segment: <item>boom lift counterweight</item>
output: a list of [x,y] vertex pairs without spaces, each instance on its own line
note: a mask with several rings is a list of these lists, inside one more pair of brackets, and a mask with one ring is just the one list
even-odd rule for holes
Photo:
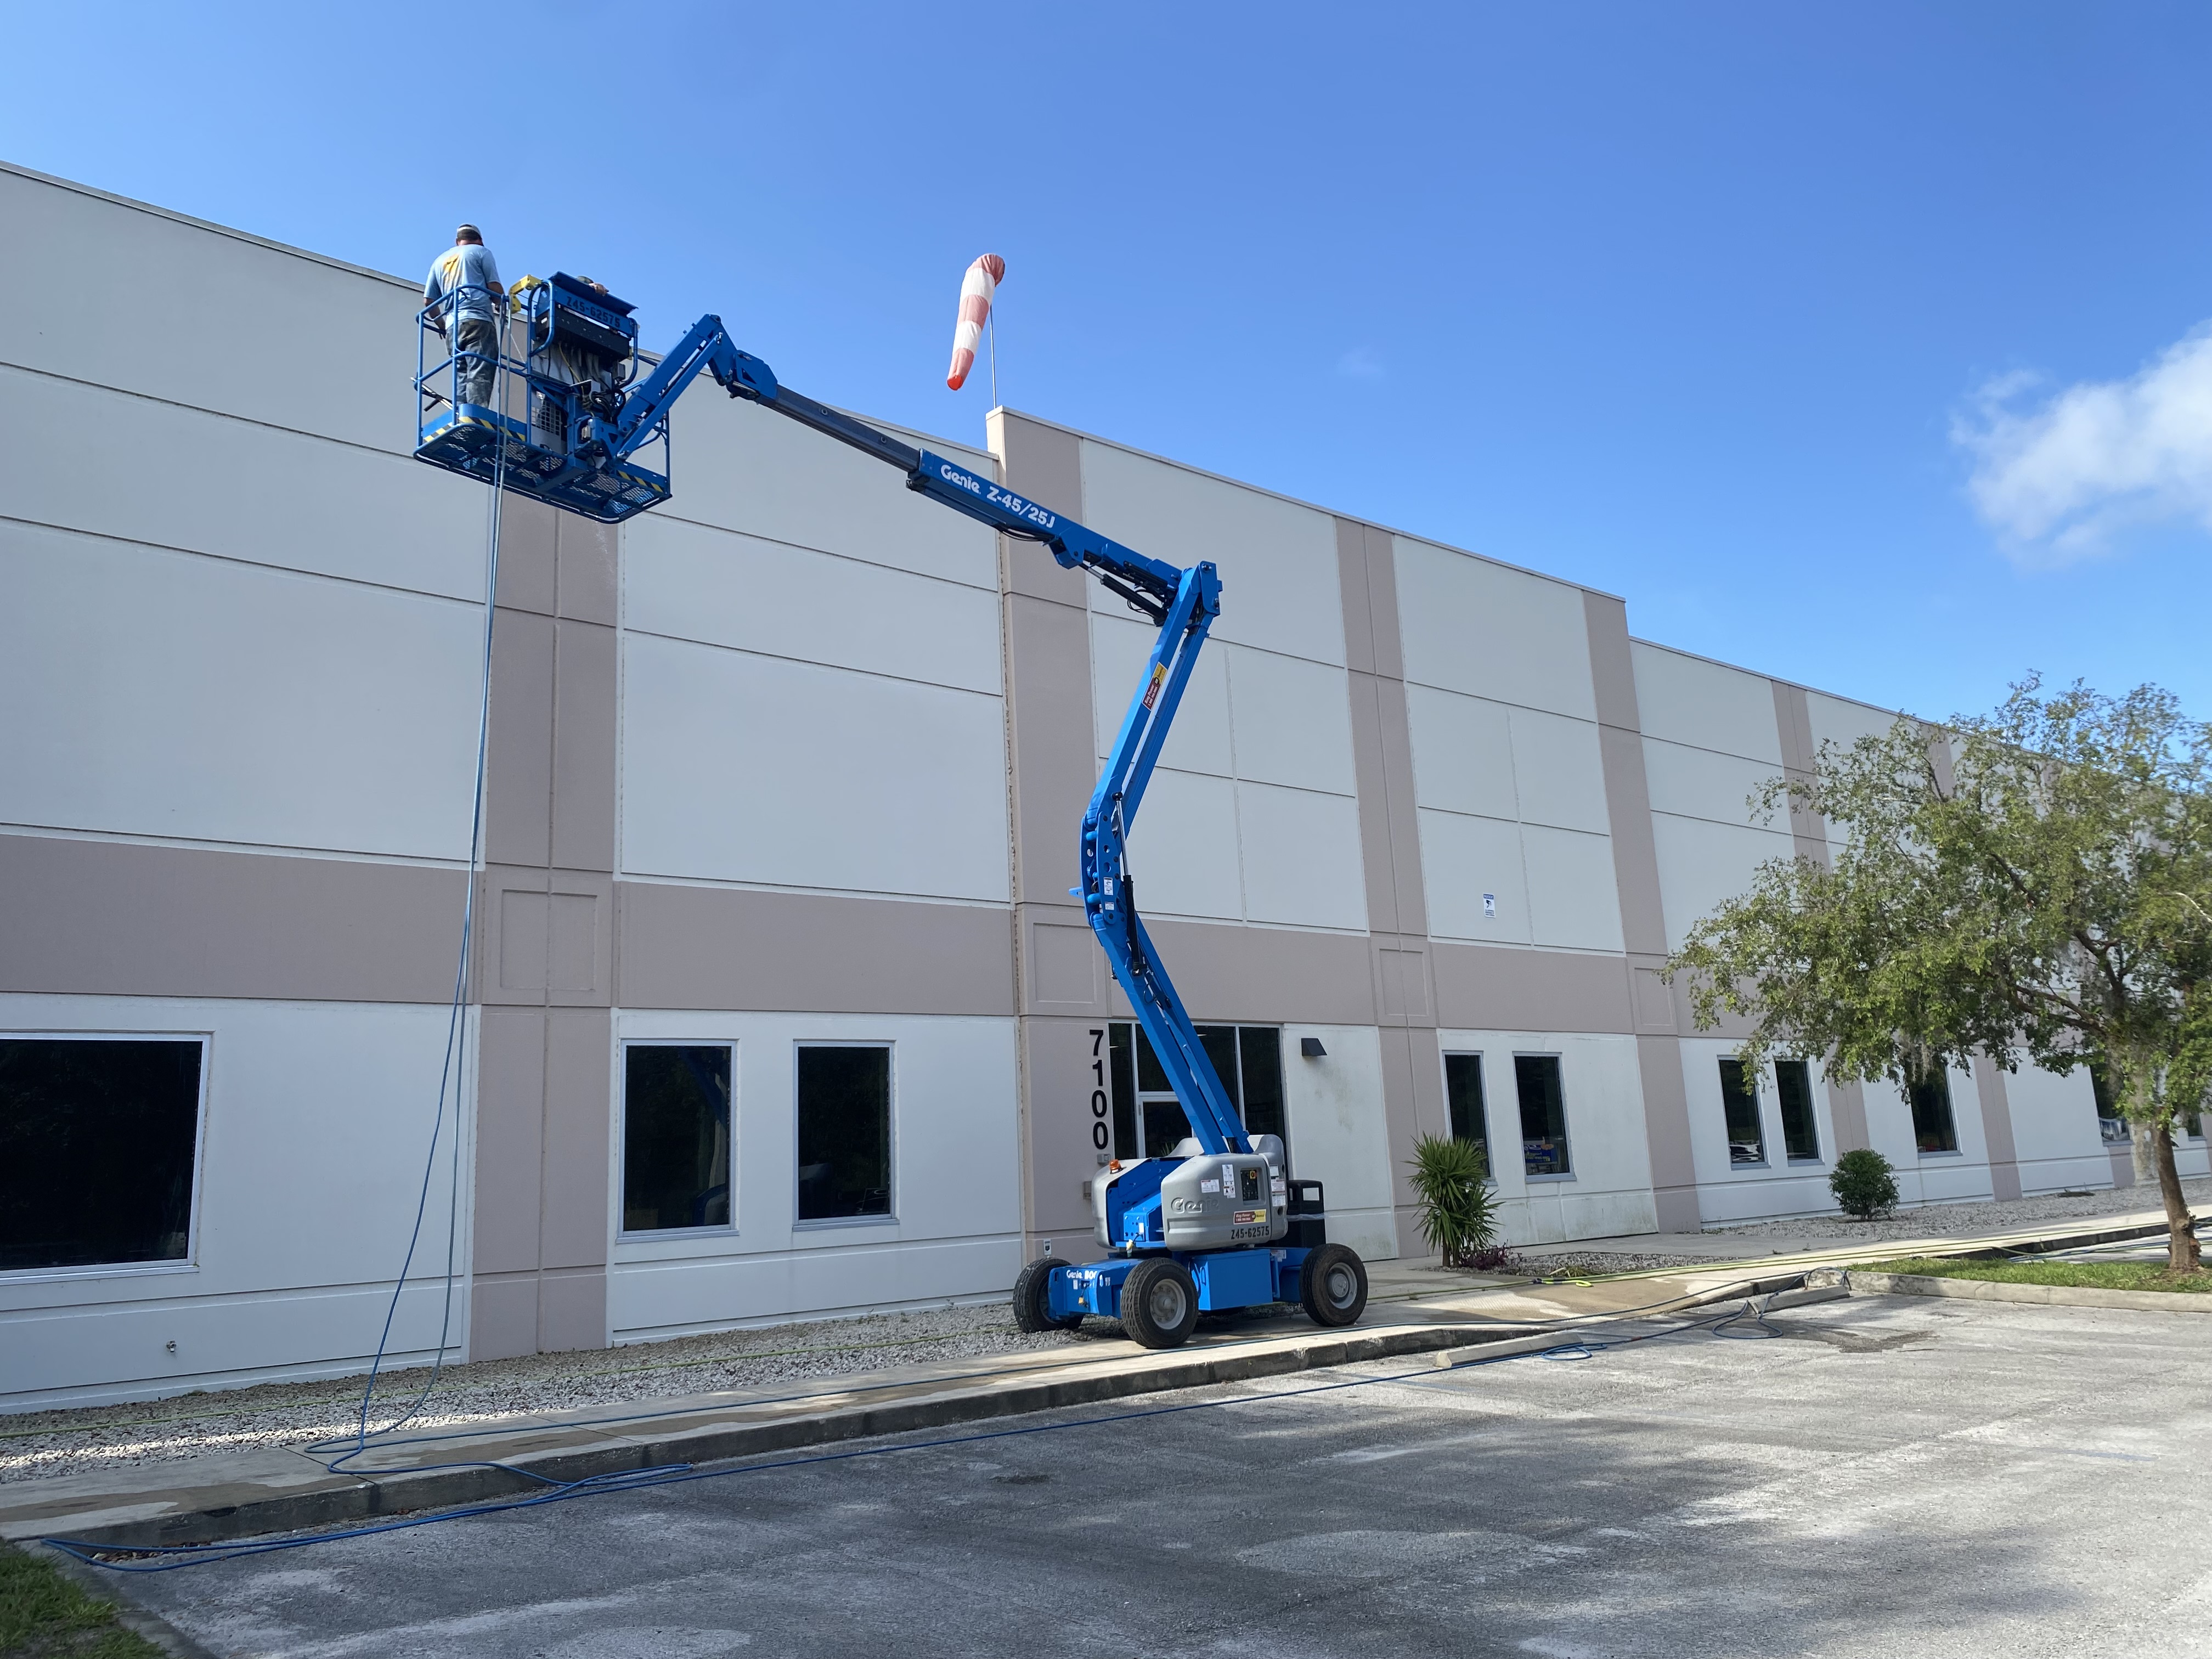
[[493,408],[460,402],[459,365],[427,348],[440,314],[460,303],[456,293],[424,313],[417,459],[606,521],[617,521],[670,500],[669,478],[632,460],[647,445],[666,446],[671,407],[698,376],[902,471],[908,488],[1012,538],[1042,544],[1061,567],[1085,569],[1157,626],[1158,635],[1083,817],[1078,898],[1194,1131],[1169,1157],[1111,1164],[1092,1184],[1097,1237],[1109,1258],[1083,1267],[1047,1257],[1028,1263],[1015,1282],[1014,1310],[1024,1329],[1070,1328],[1087,1315],[1117,1318],[1146,1346],[1176,1346],[1188,1338],[1200,1313],[1297,1300],[1319,1324],[1349,1325],[1366,1304],[1366,1270],[1349,1248],[1325,1241],[1320,1182],[1290,1182],[1279,1139],[1248,1136],[1140,919],[1127,871],[1127,841],[1200,652],[1220,610],[1221,581],[1210,561],[1184,569],[1150,558],[957,465],[783,386],[766,363],[736,348],[718,317],[705,315],[641,381],[630,307],[592,285],[562,276],[517,284],[526,344],[520,357],[502,352]]

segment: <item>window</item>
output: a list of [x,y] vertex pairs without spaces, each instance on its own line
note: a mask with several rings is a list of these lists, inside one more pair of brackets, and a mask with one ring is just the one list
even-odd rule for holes
[[2106,1144],[2126,1145],[2130,1139],[2129,1127],[2122,1115],[2103,1066],[2094,1060],[2088,1066],[2101,1139]]
[[[1115,1022],[1109,1028],[1114,1156],[1126,1159],[1168,1156],[1192,1132],[1186,1115],[1142,1027],[1133,1022]],[[1289,1141],[1279,1027],[1199,1024],[1194,1030],[1249,1136],[1270,1133],[1284,1139],[1287,1165]]]
[[1281,1034],[1277,1028],[1254,1026],[1237,1027],[1238,1080],[1233,1091],[1248,1134],[1273,1134],[1284,1142],[1286,1170],[1289,1139],[1281,1058]]
[[797,1048],[798,1145],[798,1218],[803,1222],[890,1215],[890,1049],[888,1046],[807,1045]]
[[1802,1060],[1781,1060],[1774,1063],[1784,1136],[1786,1158],[1792,1162],[1817,1162],[1820,1158],[1816,1115],[1808,1062]]
[[1766,1161],[1758,1096],[1741,1061],[1732,1056],[1723,1056],[1717,1060],[1725,1126],[1732,1165],[1764,1165]]
[[1564,1177],[1571,1174],[1558,1055],[1515,1055],[1514,1065],[1521,1115],[1525,1171],[1531,1177]]
[[203,1039],[0,1038],[0,1271],[178,1262],[188,1261],[205,1046]]
[[1446,1054],[1444,1059],[1447,1103],[1452,1137],[1474,1141],[1483,1149],[1487,1166],[1488,1147],[1481,1060],[1480,1054]]
[[1940,1069],[1911,1079],[1907,1087],[1918,1152],[1923,1154],[1957,1152],[1958,1146],[1947,1073]]
[[641,1043],[628,1044],[624,1054],[622,1230],[627,1233],[727,1227],[731,1222],[732,1049],[727,1046]]

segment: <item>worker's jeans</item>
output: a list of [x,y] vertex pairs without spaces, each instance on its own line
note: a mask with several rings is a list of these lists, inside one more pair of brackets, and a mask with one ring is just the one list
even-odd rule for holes
[[458,360],[459,399],[463,403],[489,406],[493,398],[500,331],[495,319],[465,316],[455,320],[454,352]]

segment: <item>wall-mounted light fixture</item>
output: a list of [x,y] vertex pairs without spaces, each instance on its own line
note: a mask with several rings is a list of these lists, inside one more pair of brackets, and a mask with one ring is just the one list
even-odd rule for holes
[[1300,1038],[1300,1052],[1303,1058],[1310,1060],[1326,1057],[1327,1051],[1320,1039],[1310,1036]]

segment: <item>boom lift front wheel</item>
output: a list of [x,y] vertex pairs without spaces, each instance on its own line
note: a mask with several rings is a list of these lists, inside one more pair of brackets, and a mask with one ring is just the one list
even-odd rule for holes
[[1340,1243],[1324,1243],[1312,1251],[1303,1263],[1300,1276],[1300,1299],[1304,1310],[1316,1324],[1330,1328],[1348,1326],[1357,1322],[1366,1304],[1369,1286],[1364,1264],[1357,1254]]
[[1080,1311],[1056,1318],[1049,1311],[1048,1293],[1050,1274],[1058,1263],[1049,1256],[1031,1261],[1020,1270],[1012,1293],[1012,1307],[1018,1328],[1027,1334],[1039,1334],[1054,1330],[1072,1331],[1081,1325],[1084,1316]]
[[1145,1347],[1159,1349],[1179,1346],[1188,1339],[1196,1324],[1199,1311],[1196,1285],[1189,1272],[1180,1263],[1170,1258],[1152,1258],[1140,1262],[1127,1276],[1121,1288],[1120,1315],[1129,1335]]

